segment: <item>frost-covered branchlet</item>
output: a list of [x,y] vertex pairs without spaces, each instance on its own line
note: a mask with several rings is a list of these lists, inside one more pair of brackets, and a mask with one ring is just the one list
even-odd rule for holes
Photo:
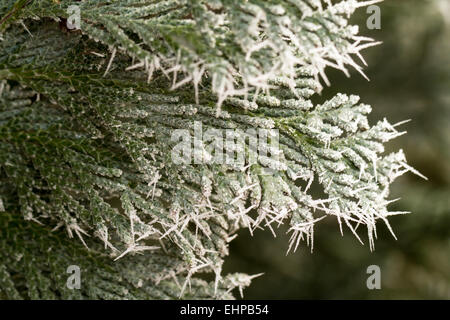
[[[66,298],[72,294],[58,287],[58,267],[75,263],[60,252],[73,249],[83,268],[94,270],[79,297],[100,298],[231,298],[231,290],[247,286],[254,276],[222,274],[223,259],[228,255],[228,244],[240,229],[267,228],[275,234],[277,226],[288,223],[291,239],[287,251],[295,251],[303,238],[312,248],[315,223],[329,215],[336,217],[341,227],[346,226],[364,243],[356,231],[357,225],[367,225],[369,247],[373,249],[377,221],[381,220],[390,228],[387,217],[400,213],[387,210],[389,186],[395,178],[408,171],[420,174],[407,165],[402,151],[384,156],[384,143],[402,134],[385,119],[370,127],[367,117],[371,110],[356,97],[340,94],[322,104],[314,105],[309,98],[321,89],[320,78],[325,79],[326,65],[346,71],[347,65],[360,69],[351,58],[373,41],[357,36],[356,28],[347,25],[346,17],[366,2],[346,1],[332,5],[326,1],[108,1],[56,2],[43,0],[21,5],[0,6],[3,30],[0,46],[0,209],[7,212],[0,215],[2,248],[12,241],[15,233],[40,234],[32,241],[23,241],[0,254],[12,257],[15,249],[30,264],[30,271],[9,263],[0,264],[1,281],[0,296],[34,298],[55,296]],[[172,139],[172,132],[181,128],[195,137],[198,122],[205,131],[235,129],[236,141],[246,141],[248,129],[270,129],[278,133],[279,150],[269,145],[250,149],[247,144],[235,144],[235,151],[256,157],[258,161],[238,164],[225,162],[177,163],[170,155],[177,142]],[[51,19],[67,18],[67,7],[75,4],[81,7],[81,31],[65,33]],[[194,158],[215,159],[214,148],[194,143]],[[42,247],[51,247],[57,238],[77,237],[81,241],[62,241],[57,252],[42,252]],[[326,197],[316,200],[308,193],[312,183],[320,184]],[[203,272],[214,272],[215,280],[208,284],[196,277]],[[37,282],[47,283],[41,291],[34,290]],[[11,271],[19,275],[18,285],[12,280]],[[115,278],[108,288],[104,281]]]
[[219,105],[229,96],[240,95],[270,89],[269,79],[280,76],[289,78],[293,84],[299,65],[311,67],[315,72],[317,80],[319,76],[329,85],[324,69],[328,66],[339,69],[348,74],[347,66],[353,67],[363,74],[359,63],[366,64],[359,51],[375,44],[372,39],[358,35],[358,26],[348,25],[347,19],[357,8],[381,1],[367,1],[347,0],[334,4],[330,1],[316,0],[293,0],[285,1],[263,0],[242,1],[204,0],[182,0],[144,1],[140,0],[114,1],[84,1],[80,2],[43,0],[34,2],[23,8],[20,15],[11,15],[4,25],[17,19],[50,17],[57,20],[71,16],[70,6],[77,5],[80,9],[80,31],[87,36],[108,46],[111,51],[109,62],[105,67],[105,74],[109,71],[117,50],[125,52],[134,59],[128,70],[143,69],[147,72],[149,82],[157,69],[171,78],[171,88],[175,89],[187,83],[193,83],[198,96],[198,86],[205,76],[211,81],[211,91],[218,96]]

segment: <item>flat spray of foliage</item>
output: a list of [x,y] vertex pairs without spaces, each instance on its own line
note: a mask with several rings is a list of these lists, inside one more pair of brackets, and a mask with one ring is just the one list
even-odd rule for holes
[[[316,106],[309,98],[321,91],[321,83],[329,84],[324,70],[331,66],[347,73],[350,67],[363,74],[361,50],[377,43],[358,35],[358,27],[349,25],[347,20],[354,10],[378,1],[344,0],[338,3],[319,0],[89,0],[85,1],[45,0],[5,0],[0,5],[0,246],[0,298],[103,298],[107,299],[196,298],[232,298],[232,289],[248,286],[253,276],[242,274],[222,274],[223,259],[228,255],[228,244],[240,228],[274,230],[279,224],[289,224],[290,242],[286,247],[294,252],[302,238],[313,246],[313,226],[325,216],[335,216],[342,230],[346,226],[361,241],[373,248],[377,221],[382,220],[390,229],[387,217],[400,213],[387,210],[389,186],[395,178],[413,169],[407,165],[402,151],[384,155],[384,143],[402,134],[385,119],[370,127],[367,117],[372,107],[360,103],[358,97],[341,94]],[[241,167],[216,163],[177,165],[171,159],[171,134],[176,129],[193,130],[194,121],[201,121],[203,128],[234,129],[264,128],[279,130],[279,162],[261,156],[257,163]],[[74,264],[80,266],[82,273],[81,290],[66,289],[66,267]],[[65,25],[69,7],[74,5],[80,8],[80,29],[68,31]],[[307,191],[313,182],[323,188],[324,199],[314,199]],[[367,240],[361,239],[355,230],[360,225],[367,226]],[[211,283],[203,280],[205,272],[214,274]]]

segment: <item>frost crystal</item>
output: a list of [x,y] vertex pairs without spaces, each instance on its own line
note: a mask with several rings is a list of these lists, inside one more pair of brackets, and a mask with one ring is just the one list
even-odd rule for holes
[[[385,119],[370,127],[367,117],[371,107],[359,102],[359,97],[342,94],[315,106],[309,98],[322,89],[321,82],[329,83],[325,71],[328,66],[348,72],[349,66],[364,74],[355,57],[364,62],[359,51],[375,44],[371,39],[359,36],[357,27],[349,25],[347,19],[356,8],[377,2],[302,0],[270,1],[117,0],[104,2],[88,1],[75,2],[81,14],[80,30],[64,33],[52,19],[68,18],[67,8],[74,2],[46,0],[29,2],[6,0],[0,6],[1,25],[0,66],[0,297],[50,298],[155,299],[178,298],[231,298],[234,287],[241,292],[255,276],[222,273],[223,260],[228,254],[228,244],[242,227],[252,233],[258,228],[266,228],[276,235],[276,228],[285,223],[289,225],[290,240],[286,251],[295,251],[303,239],[313,248],[314,225],[325,217],[334,215],[342,231],[345,225],[361,241],[373,248],[379,219],[389,227],[388,216],[401,213],[388,211],[389,185],[399,176],[409,171],[421,175],[407,164],[402,150],[385,156],[382,144],[404,133]],[[170,138],[175,130],[182,130],[181,139],[198,135],[200,123],[203,132],[234,131],[238,140],[247,129],[277,131],[266,139],[279,142],[279,149],[270,144],[254,148],[232,143],[238,154],[252,154],[258,161],[236,165],[226,162],[175,162],[170,155],[177,142]],[[65,291],[57,286],[66,274],[63,267],[70,261],[76,261],[87,276],[81,290]],[[194,146],[192,159],[215,159],[214,150],[188,139]],[[313,183],[320,185],[326,197],[314,199],[309,192]],[[196,276],[204,272],[214,273],[215,280],[207,283]],[[367,238],[355,231],[359,225],[367,225]],[[19,253],[27,263],[18,263],[14,257]]]

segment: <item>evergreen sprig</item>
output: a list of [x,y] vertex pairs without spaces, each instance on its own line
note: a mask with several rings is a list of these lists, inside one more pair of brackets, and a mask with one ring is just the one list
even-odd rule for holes
[[[389,228],[388,216],[401,213],[387,210],[390,183],[407,171],[420,174],[408,165],[402,151],[384,156],[384,143],[402,134],[385,119],[370,127],[367,117],[371,106],[359,103],[359,97],[342,94],[316,106],[309,98],[321,90],[319,75],[326,80],[325,67],[332,66],[347,72],[346,64],[361,70],[350,57],[374,42],[357,34],[356,27],[347,25],[345,17],[361,6],[372,2],[343,1],[337,4],[319,0],[263,1],[84,1],[80,2],[43,0],[24,3],[11,1],[1,7],[3,33],[0,45],[0,209],[7,212],[0,214],[2,250],[0,295],[10,298],[228,298],[233,288],[249,285],[252,275],[222,275],[223,260],[228,253],[228,244],[240,228],[270,228],[288,221],[292,235],[289,250],[296,249],[302,238],[312,244],[314,223],[328,215],[333,215],[361,240],[355,229],[360,224],[367,225],[369,245],[373,248],[377,220],[383,220]],[[204,129],[238,129],[235,134],[245,142],[244,130],[259,128],[279,130],[280,158],[274,161],[238,144],[238,152],[255,153],[259,162],[240,166],[219,163],[181,164],[173,162],[170,151],[176,146],[170,137],[174,130],[183,129],[194,135],[195,122],[201,122]],[[78,263],[88,275],[79,293],[64,288],[64,266]],[[51,21],[69,18],[67,7],[78,4],[81,14],[81,30],[67,32]],[[307,192],[315,179],[322,188],[326,198],[316,200]],[[213,272],[216,279],[209,284],[196,276],[203,272]],[[85,247],[67,239],[60,229],[65,229],[69,237],[77,236]],[[213,157],[211,149],[202,148],[202,157]]]

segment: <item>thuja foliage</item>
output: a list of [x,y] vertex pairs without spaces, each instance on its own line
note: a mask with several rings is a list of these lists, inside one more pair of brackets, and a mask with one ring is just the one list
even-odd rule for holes
[[[336,216],[342,231],[345,226],[361,241],[373,248],[377,221],[381,220],[389,227],[388,216],[401,213],[387,210],[390,183],[407,171],[417,172],[407,165],[402,151],[384,155],[384,143],[402,134],[385,119],[370,127],[367,117],[372,107],[359,102],[359,97],[342,94],[318,104],[311,101],[328,81],[324,69],[334,67],[348,74],[351,67],[363,74],[361,50],[376,43],[371,39],[359,36],[357,28],[346,21],[356,9],[378,1],[264,0],[237,1],[225,0],[118,0],[106,1],[6,0],[0,6],[0,212],[0,298],[101,298],[105,299],[196,298],[231,298],[233,289],[248,286],[254,275],[222,273],[223,260],[228,254],[228,245],[240,228],[274,230],[281,224],[289,224],[291,237],[287,250],[295,250],[302,239],[313,246],[313,226],[325,216]],[[195,121],[202,122],[203,128],[236,129],[237,136],[250,128],[276,129],[279,133],[279,150],[268,150],[278,155],[278,162],[261,155],[257,163],[244,166],[218,163],[176,165],[170,155],[175,143],[170,137],[175,129],[193,130]],[[82,273],[81,289],[75,291],[66,287],[68,265],[78,265]],[[70,6],[79,8],[80,28],[69,30],[65,21],[72,20]],[[314,199],[308,191],[313,183],[322,187],[324,197]],[[358,225],[367,226],[367,241],[355,232]],[[236,152],[250,152],[245,145],[236,144]],[[200,151],[206,155],[212,151],[205,147]]]

